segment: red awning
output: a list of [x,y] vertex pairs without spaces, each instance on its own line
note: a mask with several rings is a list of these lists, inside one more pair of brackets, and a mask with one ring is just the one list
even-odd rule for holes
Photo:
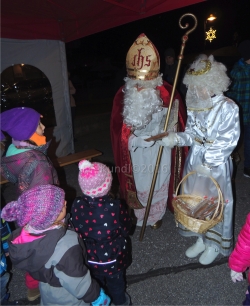
[[198,3],[206,0],[33,0],[29,1],[25,0],[2,0],[1,5],[1,13],[2,17],[1,24],[1,37],[5,38],[24,39],[51,39],[60,40],[67,42],[77,39],[124,24],[161,13]]

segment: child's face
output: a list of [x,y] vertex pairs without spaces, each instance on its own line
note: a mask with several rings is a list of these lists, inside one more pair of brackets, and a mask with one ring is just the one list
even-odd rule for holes
[[40,120],[39,123],[37,127],[36,132],[38,135],[43,136],[45,128],[45,127],[41,122]]
[[65,200],[64,205],[62,209],[56,220],[56,221],[60,221],[64,219],[66,215],[66,206],[67,208],[66,204],[67,206],[67,200],[66,202]]

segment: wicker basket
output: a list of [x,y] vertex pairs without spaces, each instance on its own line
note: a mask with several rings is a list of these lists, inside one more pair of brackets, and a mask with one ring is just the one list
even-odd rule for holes
[[[204,233],[208,230],[213,227],[218,223],[222,221],[223,217],[224,200],[221,192],[220,187],[216,181],[210,176],[209,178],[213,181],[217,189],[218,195],[218,204],[213,215],[210,220],[206,221],[204,220],[196,219],[187,215],[178,209],[176,201],[178,198],[182,200],[190,205],[195,206],[201,201],[203,200],[203,197],[195,195],[180,194],[174,198],[172,202],[174,209],[175,220],[180,223],[188,229],[193,232],[198,233]],[[176,195],[177,195],[181,184],[185,182],[188,177],[189,176],[196,173],[195,171],[189,173],[185,176],[183,178],[178,185],[176,189]],[[183,191],[183,184],[182,189],[181,194]]]

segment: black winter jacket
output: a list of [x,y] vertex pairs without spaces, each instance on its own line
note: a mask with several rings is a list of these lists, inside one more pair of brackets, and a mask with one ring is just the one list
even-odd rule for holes
[[128,245],[128,235],[131,225],[131,220],[125,206],[118,200],[114,200],[109,195],[94,198],[84,195],[82,197],[78,197],[74,200],[71,211],[71,220],[74,226],[75,230],[79,233],[86,245],[89,266],[93,274],[110,276],[126,268],[129,264],[129,257],[130,251]]

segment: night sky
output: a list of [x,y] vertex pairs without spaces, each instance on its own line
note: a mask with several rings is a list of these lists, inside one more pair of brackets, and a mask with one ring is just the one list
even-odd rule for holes
[[[184,34],[185,30],[180,29],[178,23],[181,16],[186,13],[192,13],[198,18],[198,25],[195,31],[191,33],[185,47],[184,54],[204,52],[205,48],[215,50],[219,48],[235,44],[235,33],[238,33],[238,40],[249,36],[250,22],[250,0],[210,0],[208,1],[157,15],[110,29],[66,44],[66,48],[69,61],[74,58],[81,62],[81,65],[89,65],[98,58],[110,58],[112,62],[121,63],[125,62],[126,53],[138,35],[144,32],[155,45],[161,56],[167,47],[173,47],[177,54],[180,52],[181,38]],[[217,20],[207,24],[207,31],[211,24],[216,30],[216,34],[217,38],[211,43],[207,41],[204,47],[204,20],[212,13],[217,16]],[[192,18],[188,17],[183,19],[183,23],[190,22],[190,28],[193,24]]]

